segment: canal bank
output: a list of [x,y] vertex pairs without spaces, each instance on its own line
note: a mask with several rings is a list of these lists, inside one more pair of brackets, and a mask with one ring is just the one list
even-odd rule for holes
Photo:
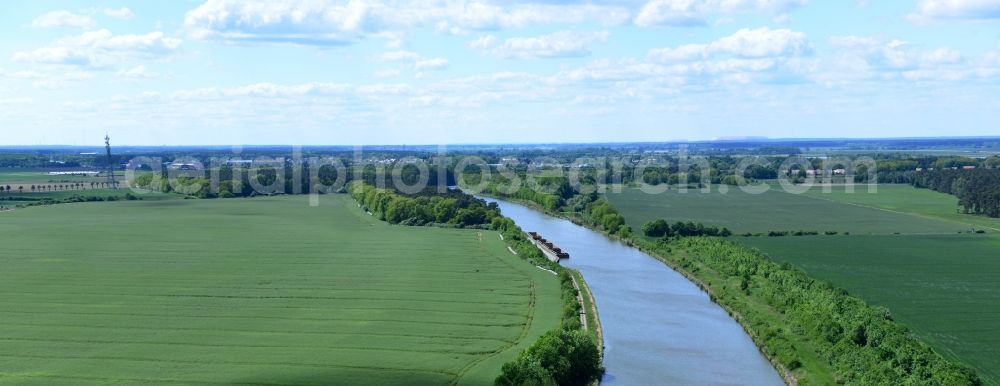
[[521,228],[540,232],[573,256],[560,262],[582,273],[594,295],[603,331],[606,374],[602,382],[609,384],[762,385],[783,385],[782,379],[739,324],[720,306],[712,302],[709,295],[682,275],[648,254],[564,219],[553,217],[518,204],[491,198],[483,198],[498,203],[505,216],[513,219]]

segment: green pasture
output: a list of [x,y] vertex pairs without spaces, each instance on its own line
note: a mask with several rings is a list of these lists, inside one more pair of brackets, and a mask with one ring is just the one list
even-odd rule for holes
[[907,213],[927,218],[943,220],[968,227],[983,228],[990,231],[1000,231],[1000,219],[983,216],[962,213],[958,204],[958,199],[954,196],[926,189],[918,189],[909,185],[897,184],[878,184],[875,193],[868,193],[867,185],[856,185],[853,193],[843,186],[834,187],[826,194],[820,189],[813,189],[807,192],[808,196],[822,199],[897,212]]
[[874,304],[887,307],[895,319],[911,327],[917,335],[945,356],[956,358],[976,368],[989,384],[1000,384],[1000,279],[1000,234],[956,234],[952,235],[912,235],[765,237],[738,238],[742,242],[758,248],[775,260],[796,265],[814,277],[828,281]]
[[0,214],[0,384],[380,384],[385,385],[490,384],[503,364],[560,321],[560,288],[556,278],[510,254],[496,232],[387,225],[363,213],[347,195],[325,195],[317,207],[310,207],[306,196],[243,199],[132,201],[64,204],[20,209]]
[[[903,213],[850,204],[825,198],[817,186],[807,194],[791,194],[774,187],[762,194],[747,193],[734,186],[713,185],[710,193],[703,193],[697,189],[689,189],[685,194],[675,187],[658,194],[645,193],[638,188],[625,188],[619,193],[609,191],[605,196],[625,217],[628,224],[637,232],[646,221],[665,217],[669,222],[680,221],[692,221],[719,227],[727,227],[736,234],[747,233],[765,233],[771,230],[780,231],[806,230],[823,232],[827,231],[848,232],[852,234],[928,234],[955,233],[969,230],[970,225],[908,213]],[[860,187],[853,195],[869,194]],[[726,193],[720,192],[720,188],[727,189]]]

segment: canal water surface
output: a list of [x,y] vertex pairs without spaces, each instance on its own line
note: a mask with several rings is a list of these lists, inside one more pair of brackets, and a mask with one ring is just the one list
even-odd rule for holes
[[595,297],[604,334],[606,374],[602,383],[612,385],[751,385],[758,386],[785,385],[777,372],[758,350],[740,325],[693,283],[661,262],[638,250],[566,220],[552,217],[521,205],[481,196],[485,200],[498,203],[504,215],[511,218],[524,230],[537,232],[569,253],[571,258],[562,260],[561,264],[577,269],[583,274]]

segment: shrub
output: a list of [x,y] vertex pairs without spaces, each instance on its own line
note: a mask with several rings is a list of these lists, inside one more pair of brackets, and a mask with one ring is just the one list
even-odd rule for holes
[[[557,329],[546,333],[519,355],[518,359],[503,365],[501,375],[495,380],[495,385],[520,385],[524,384],[574,386],[579,385],[587,385],[599,379],[604,373],[599,350],[593,338],[586,331]],[[550,376],[544,380],[545,374]]]

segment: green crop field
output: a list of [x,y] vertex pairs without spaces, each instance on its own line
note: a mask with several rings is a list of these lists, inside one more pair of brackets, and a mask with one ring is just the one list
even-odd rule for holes
[[1000,279],[1000,234],[957,235],[910,235],[775,237],[738,238],[738,240],[759,248],[777,261],[793,263],[815,277],[828,281],[875,304],[887,307],[896,319],[911,327],[919,336],[945,355],[955,357],[977,368],[982,376],[993,385],[1000,384]]
[[347,195],[326,195],[318,207],[310,207],[306,196],[243,199],[132,201],[64,204],[0,212],[0,384],[51,384],[232,383],[239,384],[490,384],[503,364],[560,321],[560,287],[555,277],[510,254],[496,232],[387,225],[363,213]]
[[[822,198],[823,193],[815,192],[804,194],[792,194],[776,189],[772,189],[762,194],[749,194],[735,187],[726,187],[729,191],[724,194],[719,192],[720,185],[714,185],[711,193],[702,193],[696,189],[690,189],[686,194],[674,189],[658,194],[648,194],[637,188],[624,188],[621,193],[608,192],[606,196],[625,217],[628,224],[638,232],[644,222],[663,217],[671,222],[682,220],[729,228],[735,233],[803,230],[849,232],[853,234],[873,234],[912,233],[922,234],[953,233],[969,229],[969,225],[905,213],[900,213],[838,202]],[[867,190],[857,189],[853,195],[866,195]]]
[[1000,219],[977,215],[972,215],[961,213],[957,198],[947,194],[937,192],[927,189],[918,189],[909,185],[893,184],[879,184],[875,194],[867,193],[866,187],[860,185],[855,187],[855,193],[850,193],[843,187],[833,187],[829,193],[824,193],[819,189],[810,190],[807,194],[812,197],[862,206],[912,214],[928,218],[933,218],[964,225],[967,227],[984,228],[991,231],[1000,231]]

